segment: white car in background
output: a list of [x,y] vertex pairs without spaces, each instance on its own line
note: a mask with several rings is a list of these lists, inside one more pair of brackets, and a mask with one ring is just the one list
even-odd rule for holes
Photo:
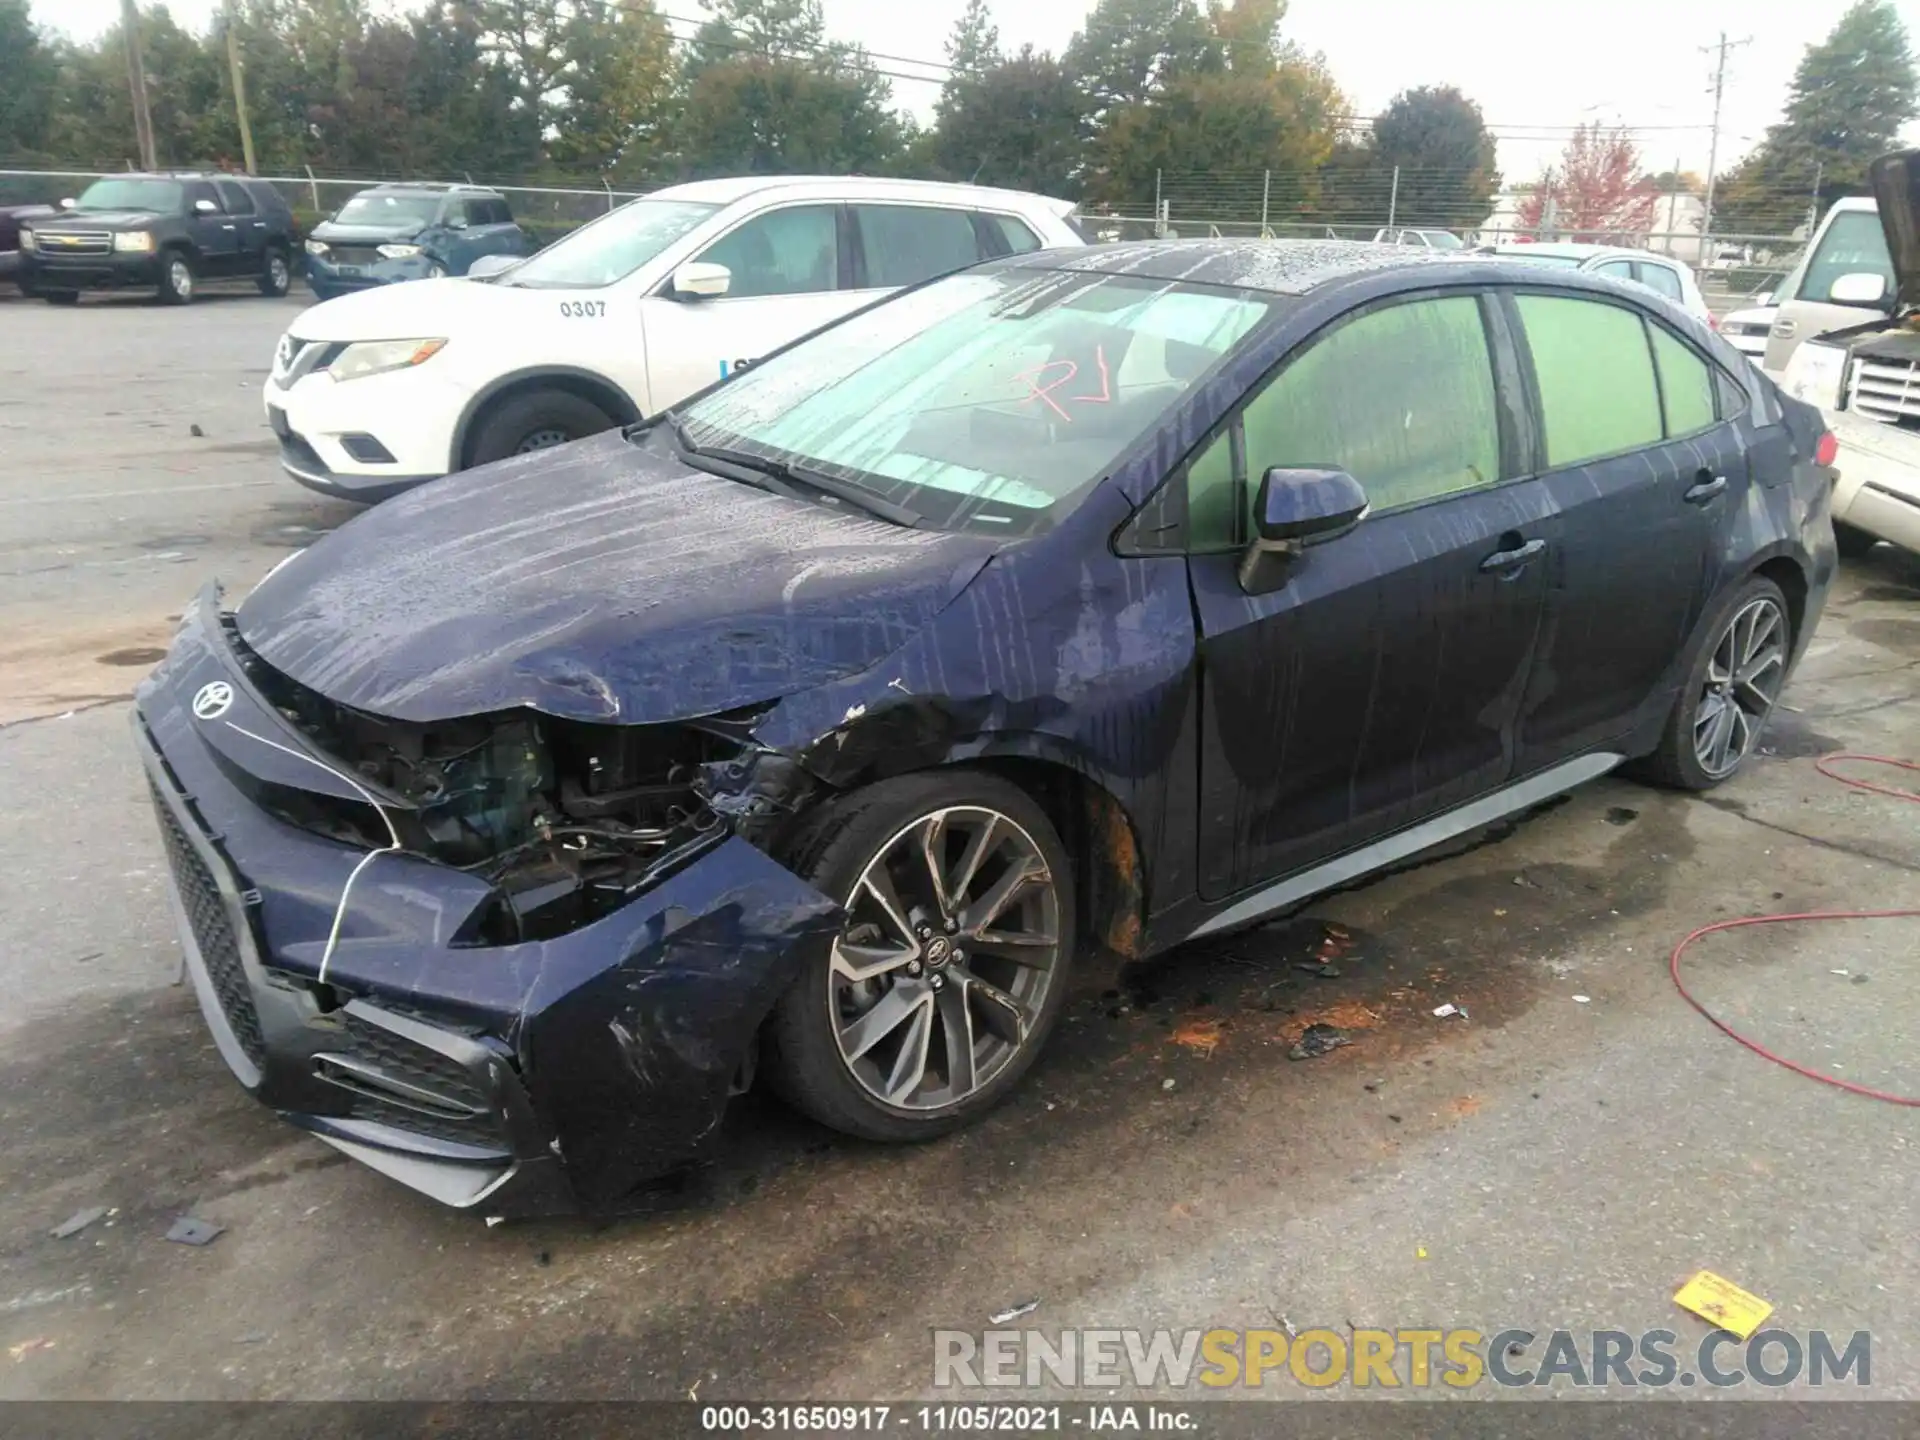
[[421,281],[344,296],[302,312],[281,339],[263,397],[287,473],[310,489],[370,502],[453,471],[558,444],[654,415],[799,337],[909,285],[995,257],[1086,243],[1068,201],[982,187],[864,178],[748,177],[671,186],[614,210],[531,257],[484,276]]
[[1769,336],[1779,312],[1771,294],[1755,296],[1756,305],[1731,312],[1719,318],[1717,328],[1727,341],[1759,365],[1766,353]]
[[1513,243],[1482,247],[1481,253],[1490,253],[1496,257],[1582,270],[1643,285],[1671,301],[1711,328],[1716,324],[1691,268],[1672,257],[1634,249],[1577,243]]

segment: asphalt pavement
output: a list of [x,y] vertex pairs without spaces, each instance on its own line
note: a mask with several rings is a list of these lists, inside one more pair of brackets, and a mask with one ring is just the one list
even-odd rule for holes
[[[1085,972],[1055,1045],[1010,1104],[972,1131],[908,1152],[845,1142],[752,1095],[736,1109],[716,1163],[620,1222],[488,1226],[400,1191],[252,1106],[223,1069],[178,970],[155,829],[127,735],[127,696],[190,594],[216,574],[238,590],[352,512],[280,477],[258,403],[272,345],[298,305],[236,294],[176,310],[116,299],[65,310],[0,299],[0,1044],[0,1398],[896,1398],[933,1394],[933,1328],[986,1329],[991,1315],[1038,1300],[1019,1326],[1621,1329],[1708,1333],[1670,1300],[1679,1280],[1704,1266],[1771,1300],[1776,1325],[1873,1334],[1872,1397],[1920,1398],[1920,1209],[1914,1186],[1917,1112],[1822,1087],[1737,1047],[1684,1005],[1666,974],[1670,948],[1697,925],[1748,913],[1920,906],[1920,808],[1846,789],[1816,773],[1812,757],[1839,748],[1920,758],[1920,561],[1885,549],[1847,568],[1761,759],[1718,793],[1685,798],[1609,778],[1522,822],[1314,907],[1298,919],[1123,972]],[[1687,971],[1702,1000],[1787,1056],[1875,1087],[1920,1094],[1911,1038],[1920,1009],[1920,921],[1764,926],[1702,941]],[[1355,1042],[1313,1061],[1285,1057],[1310,1020],[1341,1023]],[[205,1248],[161,1238],[182,1213],[225,1227]],[[89,1206],[111,1212],[67,1240],[49,1230]],[[1337,977],[1296,969],[1335,952]]]

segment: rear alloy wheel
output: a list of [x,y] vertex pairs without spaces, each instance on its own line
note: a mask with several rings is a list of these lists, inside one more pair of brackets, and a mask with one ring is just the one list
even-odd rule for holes
[[615,422],[597,406],[570,393],[553,389],[519,394],[500,404],[483,420],[473,442],[470,465],[480,465],[564,444],[611,428]]
[[432,279],[445,278],[448,272],[443,265],[436,261],[429,264],[427,271],[426,278]]
[[79,292],[70,290],[38,291],[39,297],[49,304],[64,306],[76,305],[79,300]]
[[270,248],[266,253],[262,270],[256,281],[261,293],[270,298],[283,297],[288,293],[292,282],[291,270],[286,254],[277,248]]
[[1019,790],[991,776],[939,771],[884,783],[856,796],[815,830],[820,847],[799,863],[800,872],[843,905],[843,927],[782,1000],[769,1029],[769,1074],[788,1100],[828,1126],[868,1139],[911,1142],[944,1133],[990,1109],[1014,1086],[1042,1048],[1064,1001],[1073,945],[1073,892],[1070,862],[1045,815]]
[[1723,605],[1692,668],[1658,752],[1648,762],[1652,778],[1684,789],[1705,790],[1731,777],[1754,752],[1786,680],[1792,645],[1791,623],[1783,594],[1772,581],[1754,576]]
[[172,251],[162,255],[158,299],[165,304],[184,305],[192,300],[194,292],[194,277],[192,267],[186,256],[178,251]]

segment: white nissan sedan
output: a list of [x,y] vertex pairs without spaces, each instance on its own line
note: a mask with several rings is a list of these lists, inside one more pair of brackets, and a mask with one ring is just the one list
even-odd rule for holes
[[659,412],[760,357],[899,288],[996,257],[1087,243],[1066,200],[964,185],[861,178],[751,177],[684,184],[633,201],[498,274],[381,287],[325,302],[302,313],[280,341],[263,397],[287,473],[313,490],[371,502],[447,473],[579,438]]

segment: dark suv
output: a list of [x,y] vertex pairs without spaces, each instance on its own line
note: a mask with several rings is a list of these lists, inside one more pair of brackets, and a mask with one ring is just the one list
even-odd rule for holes
[[485,256],[523,257],[532,250],[528,235],[513,220],[505,198],[495,191],[464,185],[397,184],[372,187],[353,196],[333,218],[317,226],[305,243],[307,280],[316,297],[324,300],[345,292],[408,280],[464,275],[475,261]]
[[22,290],[56,304],[72,304],[84,289],[153,288],[164,303],[187,304],[201,280],[252,278],[265,296],[282,296],[288,291],[297,230],[288,206],[271,185],[251,177],[191,172],[115,175],[97,180],[55,216],[22,228],[19,282]]

